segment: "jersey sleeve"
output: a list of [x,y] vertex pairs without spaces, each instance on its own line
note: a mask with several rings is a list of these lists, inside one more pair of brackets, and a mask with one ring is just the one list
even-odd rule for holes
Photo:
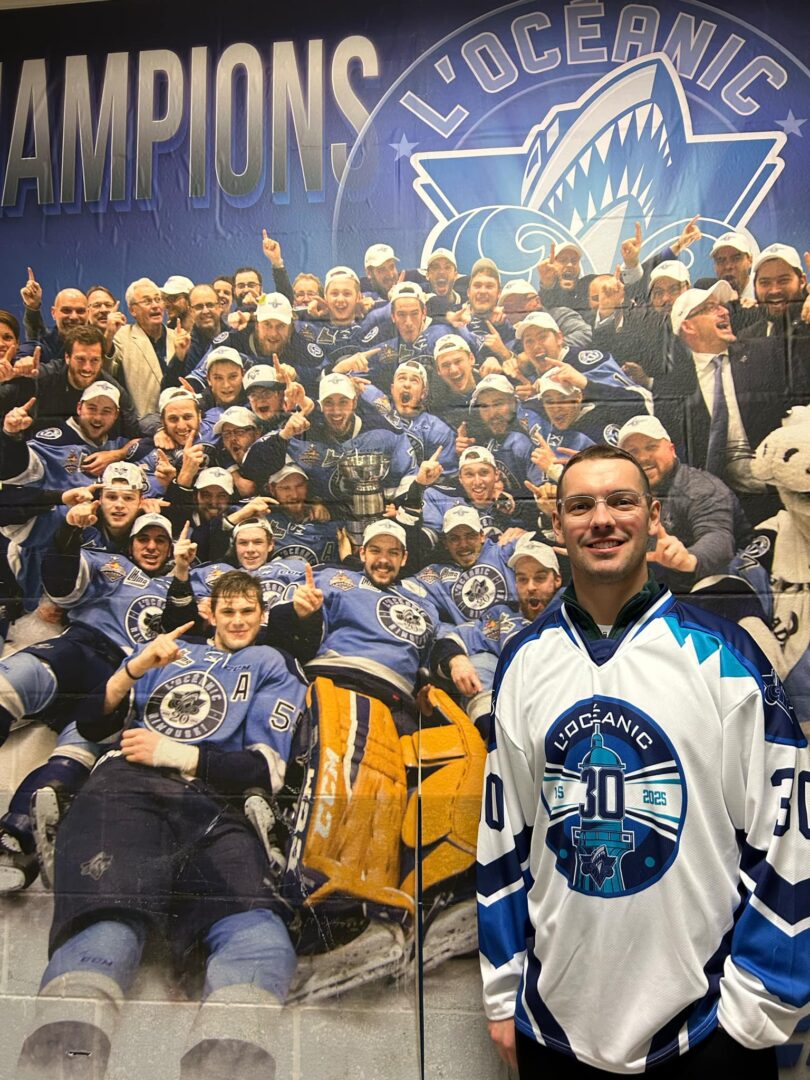
[[810,753],[781,682],[764,661],[757,688],[737,706],[724,725],[723,776],[724,795],[741,843],[740,876],[744,892],[720,986],[719,1023],[735,1040],[753,1049],[786,1042],[810,1000]]
[[531,885],[529,858],[534,814],[531,809],[534,785],[526,755],[505,733],[499,718],[513,706],[510,694],[501,685],[494,713],[486,768],[477,853],[477,887],[479,950],[484,993],[484,1009],[489,1020],[502,1020],[514,1015],[526,952],[526,942],[531,932],[528,910],[528,892]]

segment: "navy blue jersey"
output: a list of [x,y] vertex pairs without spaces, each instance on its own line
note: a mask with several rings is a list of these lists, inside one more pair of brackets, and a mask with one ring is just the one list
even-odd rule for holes
[[469,620],[482,618],[490,609],[516,599],[516,589],[514,571],[508,567],[508,561],[515,549],[515,541],[502,545],[487,538],[476,562],[472,567],[464,569],[455,564],[431,564],[420,571],[415,577],[426,589],[439,610],[444,621],[458,625]]

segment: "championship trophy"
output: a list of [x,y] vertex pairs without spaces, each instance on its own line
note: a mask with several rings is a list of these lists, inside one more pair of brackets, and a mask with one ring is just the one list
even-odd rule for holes
[[354,547],[361,546],[363,533],[368,523],[382,518],[385,507],[385,498],[382,481],[389,471],[390,459],[387,454],[379,452],[362,452],[356,450],[343,456],[338,464],[341,493],[346,500],[350,513],[347,530]]

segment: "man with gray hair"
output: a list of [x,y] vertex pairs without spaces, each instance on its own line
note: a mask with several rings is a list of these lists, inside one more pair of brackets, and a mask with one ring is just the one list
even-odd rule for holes
[[164,325],[165,305],[160,288],[152,279],[142,278],[132,282],[126,290],[125,300],[135,322],[121,327],[113,338],[117,355],[120,360],[122,375],[140,417],[157,412],[161,385],[171,359],[175,354],[183,360],[190,344],[190,336],[183,330],[176,342],[175,330]]

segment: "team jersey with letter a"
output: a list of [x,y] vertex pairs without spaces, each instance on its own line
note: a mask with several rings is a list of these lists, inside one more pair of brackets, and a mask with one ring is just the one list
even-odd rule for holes
[[566,604],[556,605],[504,646],[493,689],[493,719],[478,846],[479,937],[486,1013],[491,1020],[512,1016],[524,1035],[603,1070],[637,1073],[691,1048],[720,1024],[737,1041],[754,1049],[785,1041],[810,997],[810,756],[787,696],[766,658],[737,626],[682,604],[663,590],[616,640],[587,642]]
[[123,555],[84,549],[80,557],[80,568],[75,587],[68,596],[52,597],[60,606],[68,609],[68,619],[71,625],[83,625],[103,635],[127,653],[151,640],[161,632],[160,624],[168,590],[172,578],[167,576],[151,577]]
[[315,573],[316,586],[323,591],[324,638],[316,659],[307,665],[307,672],[314,674],[335,670],[364,671],[409,694],[413,692],[419,667],[425,662],[439,619],[438,612],[424,587],[415,578],[407,578],[390,587],[380,588],[373,584],[364,573],[340,568],[326,568]]
[[178,741],[192,745],[205,742],[224,752],[256,750],[266,759],[275,792],[282,787],[293,732],[305,704],[306,682],[296,662],[268,646],[252,646],[230,653],[205,644],[183,643],[184,647],[178,659],[164,668],[149,670],[134,686],[135,717],[132,726],[146,728]]

